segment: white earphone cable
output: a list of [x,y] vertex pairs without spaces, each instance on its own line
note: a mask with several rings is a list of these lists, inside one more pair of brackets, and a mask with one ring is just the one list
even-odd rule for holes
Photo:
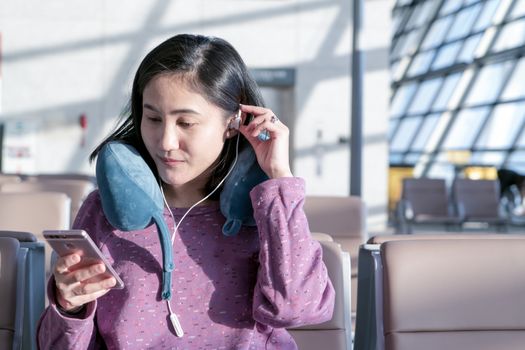
[[[236,164],[238,157],[238,150],[239,146],[240,132],[237,136],[235,152],[235,158],[230,168],[224,178],[220,182],[210,193],[200,200],[191,206],[180,219],[179,223],[176,222],[175,217],[168,203],[164,194],[162,184],[160,184],[160,188],[163,199],[165,204],[172,219],[174,224],[174,228],[173,233],[171,240],[171,244],[173,245],[176,233],[179,227],[187,215],[193,208],[201,203],[207,199],[220,188],[226,179],[231,173]],[[184,334],[184,332],[176,314],[173,311],[171,305],[170,300],[166,300],[167,302],[171,322],[174,328],[175,332],[178,337],[182,337]]]

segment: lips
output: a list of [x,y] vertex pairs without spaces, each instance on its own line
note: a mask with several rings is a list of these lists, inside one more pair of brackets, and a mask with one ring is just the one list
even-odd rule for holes
[[174,166],[178,164],[180,164],[184,162],[184,160],[177,159],[164,157],[159,157],[159,158],[162,162],[163,163],[168,166]]

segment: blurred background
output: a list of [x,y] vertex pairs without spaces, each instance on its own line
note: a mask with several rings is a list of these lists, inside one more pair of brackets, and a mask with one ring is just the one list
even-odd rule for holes
[[456,178],[497,179],[497,170],[503,168],[525,173],[525,84],[522,78],[525,72],[525,0],[256,0],[124,1],[119,0],[67,1],[8,0],[0,2],[0,106],[1,172],[8,174],[38,174],[75,173],[93,175],[94,169],[87,159],[90,152],[114,127],[129,97],[133,75],[140,61],[149,50],[170,36],[181,33],[196,33],[221,37],[232,43],[241,54],[262,89],[267,104],[291,129],[293,174],[307,179],[307,194],[337,196],[359,195],[367,204],[367,228],[374,232],[388,231],[396,219],[395,210],[402,193],[402,179],[406,177],[443,178],[449,183]]

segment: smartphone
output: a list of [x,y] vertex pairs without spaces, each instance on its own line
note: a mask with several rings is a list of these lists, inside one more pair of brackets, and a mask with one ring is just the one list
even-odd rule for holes
[[120,289],[124,288],[124,283],[100,250],[84,230],[43,230],[43,235],[46,240],[53,249],[60,257],[74,253],[81,255],[81,262],[74,266],[79,267],[87,266],[102,262],[106,268],[104,275],[111,276],[116,279],[116,284],[113,288]]

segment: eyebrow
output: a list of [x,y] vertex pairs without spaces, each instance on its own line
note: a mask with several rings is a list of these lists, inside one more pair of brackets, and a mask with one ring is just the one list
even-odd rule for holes
[[[179,109],[171,110],[168,114],[172,115],[177,114],[189,114],[200,115],[200,113],[192,109],[186,108],[183,108]],[[160,111],[153,106],[149,104],[145,103],[144,105],[143,103],[143,108],[153,111],[157,113],[160,113]]]

